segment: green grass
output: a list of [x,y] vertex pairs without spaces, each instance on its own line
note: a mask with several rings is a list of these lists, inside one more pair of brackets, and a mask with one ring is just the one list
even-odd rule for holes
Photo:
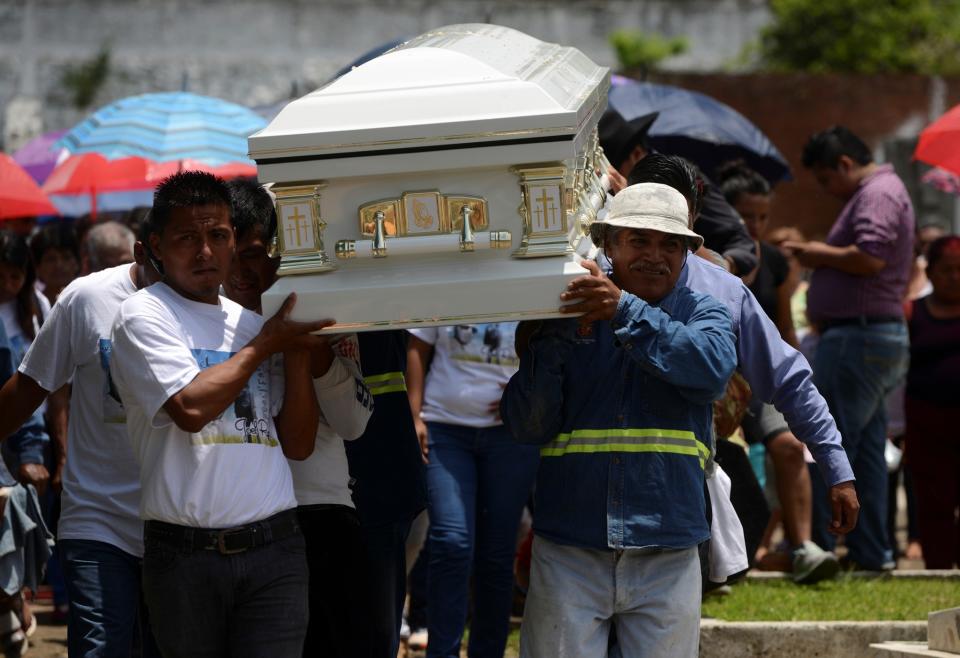
[[706,597],[703,604],[703,616],[728,621],[863,621],[878,620],[887,621],[926,620],[928,612],[960,605],[960,581],[953,579],[902,579],[884,578],[866,579],[841,576],[837,579],[810,586],[799,586],[784,580],[748,580],[734,586],[730,595]]
[[[835,580],[808,586],[798,586],[787,580],[748,580],[733,586],[731,595],[707,597],[703,603],[703,616],[728,621],[907,621],[926,620],[929,612],[960,605],[960,580],[952,579],[853,578],[842,575]],[[519,654],[519,629],[513,628],[509,634],[505,658],[516,658]],[[466,648],[470,630],[464,636],[462,656],[466,656]]]

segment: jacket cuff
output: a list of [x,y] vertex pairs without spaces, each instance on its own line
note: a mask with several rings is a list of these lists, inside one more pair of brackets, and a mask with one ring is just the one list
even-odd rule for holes
[[822,455],[815,458],[819,470],[824,481],[829,488],[841,483],[856,480],[851,466],[849,460],[844,452],[830,452],[825,458]]

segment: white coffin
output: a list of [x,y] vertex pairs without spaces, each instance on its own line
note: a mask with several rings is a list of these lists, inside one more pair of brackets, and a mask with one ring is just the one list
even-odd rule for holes
[[249,138],[250,155],[257,163],[260,182],[270,183],[277,198],[280,279],[263,297],[264,314],[272,314],[291,290],[299,294],[294,318],[335,318],[339,323],[329,332],[558,317],[559,295],[569,280],[585,272],[577,263],[576,248],[605,200],[605,161],[597,144],[596,125],[605,107],[610,71],[597,66],[576,49],[545,43],[506,27],[473,24],[448,26],[423,34],[286,106],[267,127]]

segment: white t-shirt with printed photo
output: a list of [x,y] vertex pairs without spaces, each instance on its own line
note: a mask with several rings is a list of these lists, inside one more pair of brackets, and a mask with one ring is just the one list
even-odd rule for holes
[[518,368],[519,362],[513,346],[517,323],[505,322],[501,323],[450,326],[408,330],[411,334],[435,348],[426,378],[421,416],[426,421],[478,427],[489,427],[501,424],[496,412],[490,411],[491,405],[501,399],[505,385]]
[[124,410],[109,374],[111,347],[110,334],[114,319],[122,302],[136,292],[129,263],[78,278],[62,292],[20,367],[20,371],[34,380],[47,391],[55,391],[72,379],[66,465],[63,474],[62,510],[58,528],[58,538],[104,541],[134,556],[143,556],[142,522],[139,518],[139,468],[126,435]]
[[356,334],[346,334],[334,340],[331,345],[335,357],[327,373],[314,379],[314,387],[321,413],[315,440],[314,452],[306,459],[301,461],[289,460],[298,505],[339,505],[354,508],[349,486],[350,476],[344,441],[357,439],[364,431],[374,407],[373,399],[362,378],[359,359],[359,345]]
[[273,421],[283,405],[283,371],[281,358],[268,359],[255,371],[240,396],[218,417],[195,434],[178,428],[163,408],[166,401],[193,381],[202,370],[226,361],[256,336],[265,319],[222,296],[216,306],[186,299],[161,282],[134,294],[122,304],[113,326],[111,371],[126,410],[128,433],[141,466],[141,518],[200,528],[229,528],[259,520],[296,506],[291,477]]

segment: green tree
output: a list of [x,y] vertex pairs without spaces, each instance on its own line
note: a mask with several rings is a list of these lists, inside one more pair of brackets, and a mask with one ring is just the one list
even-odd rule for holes
[[62,75],[61,81],[63,86],[70,91],[73,104],[78,109],[85,109],[91,105],[110,73],[111,63],[110,48],[105,44],[93,58],[67,66]]
[[889,72],[943,74],[960,71],[960,0],[769,0],[774,22],[761,33],[759,53],[762,64],[774,70],[825,72],[881,73]]
[[638,70],[642,79],[646,79],[649,73],[664,59],[686,52],[688,48],[688,41],[685,37],[665,38],[656,34],[650,34],[635,30],[617,30],[610,34],[609,41],[615,52],[622,70]]

